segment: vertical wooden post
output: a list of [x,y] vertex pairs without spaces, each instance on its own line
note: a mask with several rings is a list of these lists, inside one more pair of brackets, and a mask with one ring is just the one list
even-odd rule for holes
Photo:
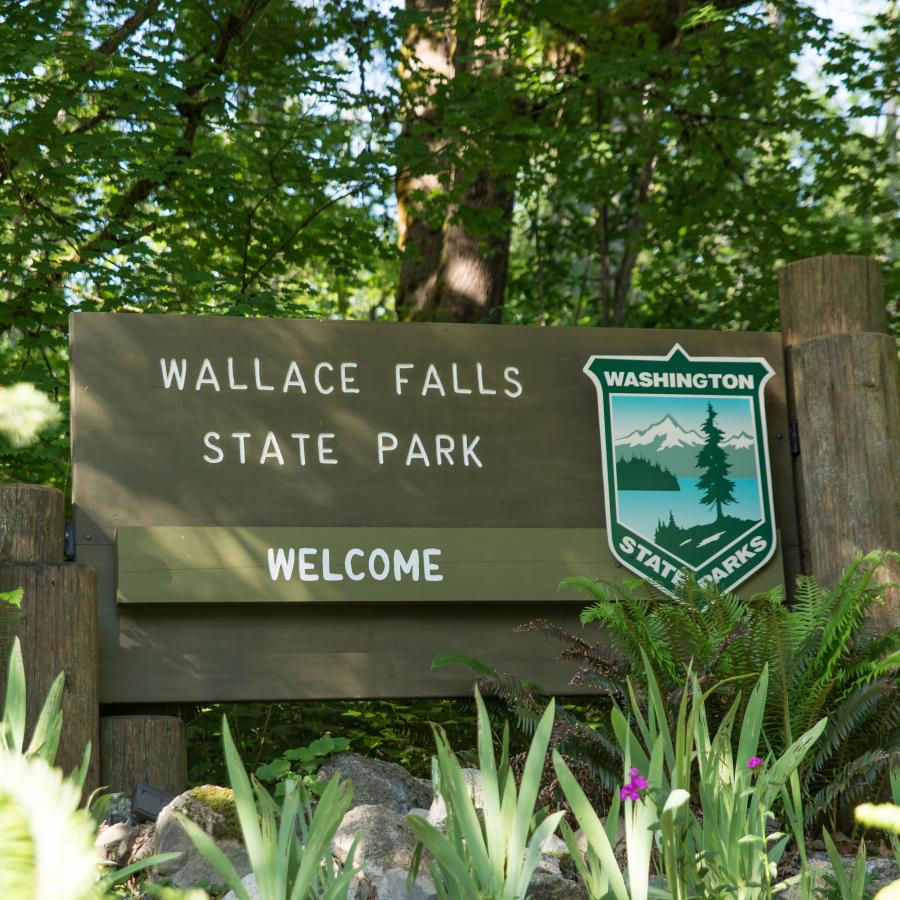
[[[19,637],[22,647],[28,696],[26,737],[30,734],[50,686],[59,672],[65,672],[65,689],[62,707],[64,725],[56,763],[69,773],[80,765],[85,747],[89,741],[92,747],[91,764],[85,786],[87,792],[98,786],[99,722],[98,687],[98,649],[95,571],[89,567],[64,562],[64,495],[54,488],[15,484],[0,486],[0,591],[25,588],[21,614],[12,624],[11,631]],[[4,696],[8,659],[0,659],[0,697]],[[0,615],[10,617],[10,610],[1,610]]]
[[123,793],[129,797],[138,781],[153,785],[174,795],[182,793],[186,787],[187,767],[185,724],[181,716],[165,715],[115,715],[102,717],[100,721],[101,745],[101,779],[110,791]]
[[[900,549],[900,370],[895,339],[889,334],[880,265],[870,257],[827,256],[801,260],[784,267],[779,274],[782,328],[788,374],[790,415],[797,428],[800,449],[795,464],[804,570],[831,585],[859,551]],[[872,615],[881,631],[900,624],[900,592],[895,588],[885,607],[875,610]],[[900,582],[900,566],[892,564],[880,574],[883,582]]]

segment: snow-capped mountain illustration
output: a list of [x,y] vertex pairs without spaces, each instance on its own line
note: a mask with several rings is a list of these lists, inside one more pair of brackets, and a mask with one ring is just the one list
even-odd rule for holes
[[731,435],[721,442],[721,446],[726,447],[740,449],[748,448],[755,445],[755,439],[745,431],[742,431],[737,434]]
[[[663,467],[678,477],[697,477],[700,473],[697,463],[697,454],[706,442],[705,436],[698,430],[683,427],[671,414],[666,414],[663,418],[643,429],[637,429],[614,440],[617,460],[622,462],[635,457],[642,457]],[[722,438],[721,446],[727,450],[731,477],[757,477],[757,466],[755,450],[756,441],[748,431],[742,430]]]
[[652,445],[652,449],[659,451],[687,446],[701,446],[705,443],[703,436],[696,431],[683,429],[669,414],[644,430],[636,430],[625,436],[615,439],[615,446],[620,447],[648,447]]

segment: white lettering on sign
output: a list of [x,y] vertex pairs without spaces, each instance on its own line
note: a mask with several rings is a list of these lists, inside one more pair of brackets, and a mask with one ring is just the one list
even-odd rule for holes
[[368,551],[353,547],[342,554],[329,548],[302,547],[298,548],[268,547],[267,552],[268,569],[271,581],[290,581],[294,579],[304,582],[339,582],[345,579],[355,582],[367,580],[382,581],[442,582],[444,577],[440,569],[440,558],[443,551],[439,548],[412,548],[405,551],[399,548],[374,548]]
[[[204,358],[195,368],[196,374],[192,382],[194,391],[211,390],[218,393],[222,390],[243,391],[252,389],[264,393],[277,391],[279,384],[281,393],[297,391],[302,394],[309,393],[302,363],[291,359],[286,365],[274,366],[255,356],[249,364],[228,356],[223,363]],[[346,361],[337,364],[322,360],[310,368],[308,373],[317,392],[323,395],[339,392],[345,394],[357,394],[361,391],[356,385],[357,363]],[[193,365],[185,358],[159,358],[163,389],[184,391],[191,382],[188,377]],[[220,378],[217,369],[228,376]]]
[[471,367],[454,362],[444,369],[433,363],[423,367],[413,363],[397,363],[394,367],[394,388],[397,396],[414,395],[424,397],[497,396],[500,391],[508,398],[515,399],[523,394],[524,388],[519,378],[521,370],[513,365],[503,369],[502,379],[495,376],[493,382],[483,363],[477,362]]
[[[321,360],[310,362],[294,359],[276,362],[259,356],[243,358],[228,356],[221,358],[205,357],[198,359],[171,357],[158,359],[163,391],[211,393],[254,391],[264,396],[353,395],[365,394],[367,383],[357,362]],[[390,364],[377,385],[416,404],[436,398],[471,402],[470,398],[495,398],[494,403],[521,398],[526,391],[519,366],[496,367],[478,361],[466,363],[400,362]],[[207,465],[223,465],[223,472],[233,465],[261,465],[289,470],[314,464],[335,466],[341,461],[339,431],[289,431],[286,435],[276,431],[206,430],[199,426],[197,440],[202,446],[200,457]],[[484,469],[483,448],[480,434],[427,433],[417,430],[406,434],[374,429],[374,443],[369,445],[378,466],[397,465],[404,468],[427,469],[437,468]],[[302,405],[297,406],[298,424],[311,417]],[[328,425],[317,408],[314,421],[324,429]],[[286,407],[278,408],[281,417]]]
[[717,373],[654,372],[646,371],[638,372],[608,370],[603,373],[608,387],[634,387],[651,388],[710,389],[745,390],[752,391],[755,387],[753,376],[748,374]]
[[[407,467],[418,465],[425,467],[431,467],[433,458],[435,465],[474,467],[483,468],[483,463],[475,451],[481,436],[464,434],[458,439],[450,435],[438,434],[431,437],[427,447],[424,439],[417,433],[413,433],[406,443],[403,458]],[[390,432],[379,432],[377,438],[377,456],[379,465],[384,465],[388,455],[400,448],[400,441],[397,435]],[[430,447],[433,439],[434,448]]]

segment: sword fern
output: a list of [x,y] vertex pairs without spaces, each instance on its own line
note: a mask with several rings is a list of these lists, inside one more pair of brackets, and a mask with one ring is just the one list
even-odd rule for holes
[[[883,789],[891,763],[900,762],[900,627],[879,635],[869,626],[868,611],[884,600],[890,587],[876,581],[878,570],[893,553],[877,552],[858,557],[831,590],[807,576],[798,578],[793,600],[788,604],[781,588],[743,598],[686,579],[672,598],[645,581],[595,582],[578,576],[563,583],[587,595],[590,601],[580,620],[600,627],[602,636],[595,642],[538,618],[518,630],[538,632],[563,643],[559,656],[580,666],[571,683],[592,686],[621,705],[629,705],[625,682],[631,676],[640,701],[645,652],[670,711],[676,709],[689,670],[703,686],[740,676],[756,676],[767,666],[770,680],[764,722],[766,737],[777,754],[824,716],[829,720],[820,740],[800,771],[808,825],[827,819],[832,829],[865,790],[867,797]],[[481,687],[506,700],[524,731],[532,733],[547,697],[534,682],[497,671],[483,662],[445,653],[437,663],[464,662],[477,670]],[[582,719],[560,708],[559,732],[566,734],[568,756],[586,763],[607,784],[617,767],[615,751]],[[718,722],[738,696],[742,682],[736,679],[710,697],[709,716]]]

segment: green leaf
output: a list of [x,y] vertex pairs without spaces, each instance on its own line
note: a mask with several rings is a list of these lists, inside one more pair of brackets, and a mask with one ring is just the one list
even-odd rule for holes
[[460,664],[468,667],[482,675],[489,676],[496,676],[496,671],[490,666],[474,657],[450,652],[444,652],[435,656],[431,664],[431,668],[434,669],[453,664]]

